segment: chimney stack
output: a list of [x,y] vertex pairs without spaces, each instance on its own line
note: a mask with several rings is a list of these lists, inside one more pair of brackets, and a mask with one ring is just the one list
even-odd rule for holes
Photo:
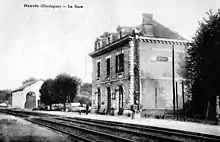
[[154,36],[153,31],[153,15],[148,13],[143,13],[142,15],[142,19],[143,33],[144,31],[143,35],[146,36],[150,36],[150,37]]

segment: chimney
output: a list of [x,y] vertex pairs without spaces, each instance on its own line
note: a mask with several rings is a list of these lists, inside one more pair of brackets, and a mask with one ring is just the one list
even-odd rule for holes
[[143,20],[142,18],[143,33],[144,36],[150,36],[150,37],[154,36],[153,31],[153,15],[148,13],[143,13],[142,16]]

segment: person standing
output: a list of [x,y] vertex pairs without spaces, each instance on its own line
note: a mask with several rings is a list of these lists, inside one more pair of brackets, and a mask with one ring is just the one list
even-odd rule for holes
[[86,108],[86,113],[88,116],[89,110],[89,105],[87,103]]
[[133,104],[131,107],[132,115],[132,119],[136,118],[135,117],[135,106]]

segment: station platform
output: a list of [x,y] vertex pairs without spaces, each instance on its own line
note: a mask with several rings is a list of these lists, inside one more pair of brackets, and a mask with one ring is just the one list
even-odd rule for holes
[[174,120],[158,119],[151,118],[147,118],[135,117],[133,120],[131,117],[121,116],[110,116],[106,115],[90,114],[87,115],[83,113],[81,115],[78,113],[74,112],[70,112],[52,111],[35,111],[37,112],[51,114],[55,115],[59,115],[69,117],[79,117],[93,119],[104,120],[109,121],[113,121],[127,123],[143,125],[148,126],[162,127],[165,128],[180,130],[198,133],[214,135],[220,136],[220,126],[218,125],[212,125],[199,123],[191,122],[186,122]]

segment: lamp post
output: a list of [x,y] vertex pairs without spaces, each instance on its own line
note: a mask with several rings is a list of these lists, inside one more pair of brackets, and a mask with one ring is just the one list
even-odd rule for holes
[[178,119],[178,82],[176,82],[176,107],[177,107],[176,111],[177,121]]
[[172,45],[172,78],[173,92],[173,114],[175,117],[175,70],[174,67],[175,69],[174,64],[174,45]]

